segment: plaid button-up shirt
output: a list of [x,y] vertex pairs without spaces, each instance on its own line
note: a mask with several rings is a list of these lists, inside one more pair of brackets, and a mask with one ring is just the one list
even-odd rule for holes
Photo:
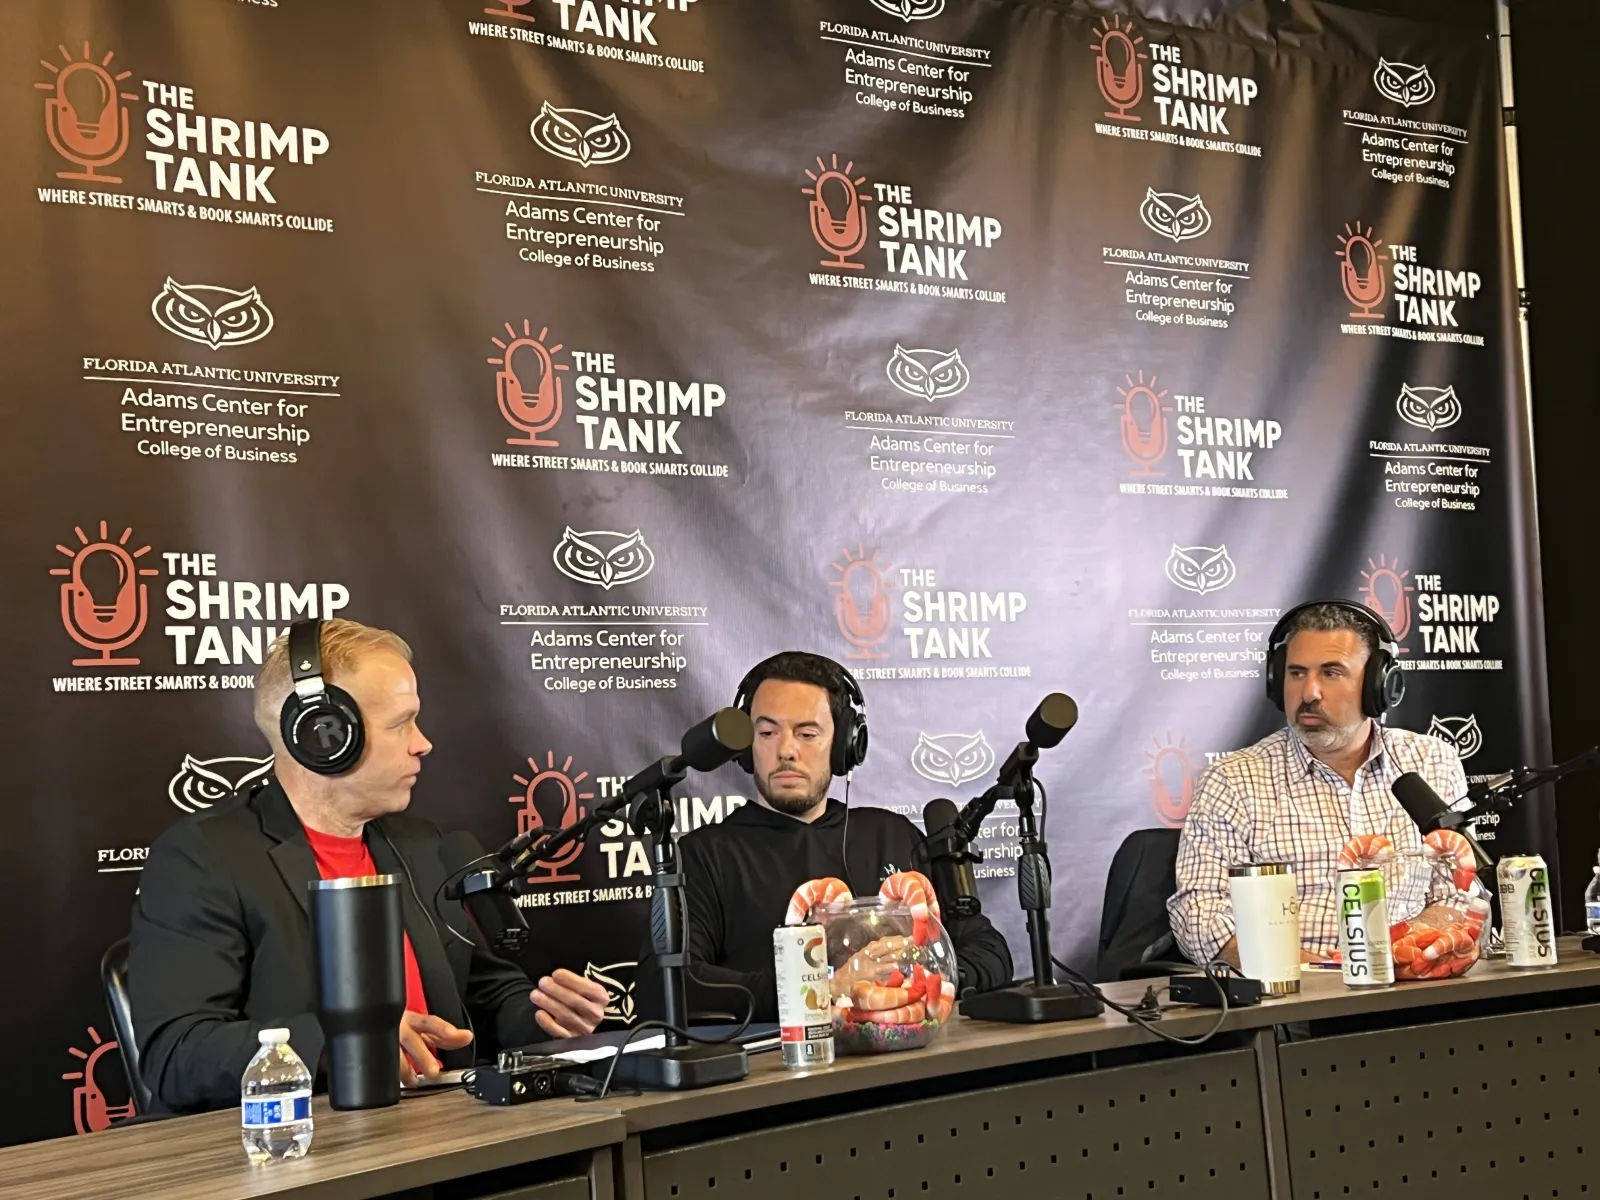
[[1288,727],[1251,746],[1226,756],[1209,767],[1198,782],[1177,854],[1177,891],[1167,906],[1178,947],[1194,962],[1208,962],[1234,934],[1228,871],[1235,864],[1288,863],[1294,870],[1299,897],[1302,947],[1323,954],[1338,948],[1338,924],[1335,891],[1338,854],[1349,837],[1358,834],[1386,834],[1401,857],[1385,871],[1391,922],[1412,919],[1427,905],[1451,894],[1448,879],[1440,880],[1421,856],[1421,833],[1389,791],[1394,780],[1410,770],[1419,773],[1448,805],[1467,793],[1465,774],[1455,750],[1441,739],[1403,730],[1383,728],[1351,785],[1311,754]]

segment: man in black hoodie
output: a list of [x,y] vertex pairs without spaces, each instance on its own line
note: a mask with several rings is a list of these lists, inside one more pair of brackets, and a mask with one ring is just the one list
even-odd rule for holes
[[[847,775],[865,758],[867,740],[864,701],[854,678],[840,665],[819,655],[790,651],[765,660],[746,675],[734,702],[751,714],[756,741],[742,763],[753,774],[758,802],[736,810],[722,822],[687,834],[679,847],[687,894],[692,978],[688,986],[688,1010],[743,1013],[745,999],[736,992],[703,984],[742,985],[754,998],[753,1020],[772,1021],[777,1017],[772,931],[783,923],[795,891],[808,881],[834,877],[844,880],[856,896],[872,895],[890,874],[927,869],[924,837],[908,819],[885,809],[863,806],[852,810],[828,796],[831,779]],[[961,967],[957,992],[991,990],[1012,983],[1012,959],[1003,937],[982,915],[945,920]],[[639,970],[642,1006],[649,1016],[661,1016],[659,976],[648,954]]]

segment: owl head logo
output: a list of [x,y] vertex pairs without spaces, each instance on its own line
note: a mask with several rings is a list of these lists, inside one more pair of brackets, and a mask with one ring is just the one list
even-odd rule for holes
[[897,343],[886,367],[887,378],[901,392],[931,401],[954,396],[965,390],[970,381],[970,375],[958,348],[947,351],[927,349],[906,349]]
[[1383,314],[1374,311],[1386,295],[1387,284],[1383,266],[1389,260],[1381,238],[1376,237],[1371,226],[1363,228],[1358,220],[1354,226],[1346,225],[1344,235],[1339,237],[1340,249],[1336,255],[1340,261],[1341,282],[1346,298],[1355,309],[1349,316],[1356,320],[1384,320]]
[[845,657],[852,660],[886,658],[886,653],[879,648],[889,633],[892,619],[889,590],[892,585],[889,578],[890,564],[879,562],[876,547],[869,552],[863,545],[858,545],[854,552],[846,550],[839,561],[829,565],[836,576],[828,582],[834,593],[834,613],[837,627],[841,635],[853,648]]
[[562,574],[577,582],[599,586],[605,590],[635,582],[647,576],[655,565],[654,554],[638,529],[630,533],[601,530],[578,532],[568,526],[553,553],[553,561]]
[[1463,416],[1463,408],[1451,385],[1445,388],[1417,387],[1404,383],[1396,403],[1397,412],[1404,421],[1418,428],[1433,432],[1453,425]]
[[1139,48],[1144,39],[1134,36],[1134,26],[1114,16],[1101,19],[1099,33],[1089,47],[1095,52],[1097,82],[1103,98],[1112,110],[1105,113],[1108,118],[1138,123],[1141,118],[1128,112],[1142,99],[1144,83],[1142,62],[1148,61],[1148,55]]
[[[1368,561],[1368,570],[1362,572],[1363,583],[1359,595],[1360,601],[1383,617],[1398,642],[1403,642],[1409,633],[1412,621],[1412,608],[1410,596],[1416,588],[1408,582],[1410,571],[1402,569],[1398,559],[1391,561],[1381,554],[1378,559]],[[1402,647],[1399,653],[1407,653],[1406,648]]]
[[1132,473],[1139,477],[1159,477],[1165,473],[1154,468],[1163,460],[1168,448],[1168,415],[1172,407],[1165,404],[1168,390],[1157,390],[1157,381],[1153,375],[1147,383],[1141,370],[1136,380],[1130,376],[1125,377],[1126,387],[1117,389],[1122,399],[1118,404],[1122,445],[1125,452],[1139,467]]
[[1177,243],[1200,237],[1211,229],[1212,219],[1200,195],[1186,196],[1176,193],[1158,193],[1148,187],[1140,211],[1141,220],[1152,231]]
[[151,311],[158,324],[169,332],[212,349],[253,343],[267,336],[274,326],[274,316],[255,287],[239,290],[205,284],[180,284],[168,276],[162,289],[152,302]]
[[231,796],[270,774],[273,768],[273,757],[227,756],[204,760],[186,754],[179,769],[169,781],[168,790],[169,799],[184,812],[202,811]]
[[630,1026],[637,1017],[634,973],[638,963],[629,961],[603,965],[587,963],[584,970],[584,978],[600,983],[606,989],[607,999],[603,1017]]
[[1202,596],[1225,588],[1236,579],[1236,567],[1225,545],[1214,547],[1181,547],[1173,544],[1164,568],[1167,578],[1180,588]]
[[1378,91],[1386,98],[1408,108],[1426,104],[1436,96],[1436,86],[1426,65],[1417,66],[1396,62],[1389,62],[1381,57],[1372,79]]
[[1482,748],[1483,738],[1475,713],[1462,717],[1449,717],[1433,716],[1427,733],[1449,743],[1463,760],[1470,758]]
[[[558,767],[554,751],[548,751],[544,765],[531,757],[526,761],[531,773],[526,777],[516,773],[513,778],[522,790],[508,797],[508,802],[520,806],[517,815],[518,837],[541,830],[557,831],[569,828],[585,817],[585,803],[594,800],[593,792],[579,790],[589,776],[586,771],[573,772],[573,759],[569,755]],[[583,851],[584,841],[578,840],[569,844],[553,857],[540,862],[527,877],[529,883],[575,882],[582,877],[569,869]]]
[[616,163],[627,157],[631,149],[630,139],[614,114],[602,115],[576,108],[556,108],[546,101],[530,127],[530,133],[536,144],[549,153],[585,168]]
[[944,0],[870,0],[872,6],[886,13],[898,17],[908,24],[914,21],[925,20],[938,16],[944,9]]
[[1147,764],[1143,773],[1148,777],[1151,808],[1157,818],[1168,827],[1177,828],[1183,825],[1192,802],[1194,790],[1200,768],[1197,758],[1188,748],[1183,737],[1174,743],[1169,731],[1164,742],[1159,738],[1154,739],[1154,750],[1146,753]]
[[983,777],[995,766],[995,754],[981,730],[971,734],[960,733],[936,735],[919,732],[918,740],[911,753],[911,765],[918,774],[931,782],[948,785],[953,788]]

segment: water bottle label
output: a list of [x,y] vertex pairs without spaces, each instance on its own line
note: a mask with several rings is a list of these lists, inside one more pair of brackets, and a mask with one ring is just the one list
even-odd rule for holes
[[246,1129],[265,1129],[308,1120],[311,1116],[311,1093],[307,1091],[257,1099],[247,1099],[243,1101],[242,1127]]
[[1600,901],[1588,901],[1586,904],[1586,921],[1592,930],[1600,922]]

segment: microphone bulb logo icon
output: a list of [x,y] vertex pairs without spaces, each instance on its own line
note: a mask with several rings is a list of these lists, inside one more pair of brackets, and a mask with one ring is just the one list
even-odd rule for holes
[[1169,732],[1164,743],[1160,738],[1154,739],[1155,750],[1145,754],[1148,763],[1143,773],[1148,777],[1152,810],[1162,823],[1171,828],[1181,828],[1192,803],[1197,772],[1194,760],[1183,737],[1174,744]]
[[1148,60],[1148,55],[1139,48],[1144,38],[1133,36],[1134,28],[1131,23],[1124,24],[1117,15],[1101,20],[1099,35],[1090,45],[1096,56],[1096,79],[1103,98],[1114,109],[1104,114],[1109,118],[1138,123],[1142,118],[1127,111],[1139,103],[1143,95],[1144,81],[1142,62]]
[[1385,320],[1384,315],[1373,311],[1385,298],[1387,286],[1383,266],[1389,259],[1381,238],[1375,238],[1372,227],[1363,229],[1358,221],[1354,226],[1346,225],[1346,234],[1339,238],[1341,249],[1336,253],[1340,261],[1341,281],[1346,299],[1357,309],[1349,315],[1356,320]]
[[1165,456],[1169,443],[1167,414],[1172,410],[1164,402],[1168,394],[1167,390],[1157,391],[1157,380],[1153,375],[1147,383],[1141,370],[1135,383],[1134,377],[1125,377],[1126,387],[1117,389],[1122,398],[1117,407],[1121,414],[1120,425],[1122,445],[1125,452],[1140,468],[1132,473],[1137,477],[1159,477],[1165,473],[1154,468]]
[[[536,758],[528,758],[530,776],[513,775],[514,781],[522,787],[522,791],[509,797],[507,802],[522,805],[517,814],[517,836],[541,830],[552,833],[572,827],[587,814],[582,802],[594,800],[593,792],[579,791],[579,786],[589,777],[587,772],[572,773],[573,760],[569,755],[559,767],[555,766],[555,751],[547,751],[545,765],[541,768]],[[563,848],[554,858],[538,863],[527,877],[528,883],[579,882],[580,875],[568,870],[583,851],[584,843],[578,840]]]
[[891,564],[879,563],[876,548],[869,552],[859,544],[854,553],[846,549],[840,562],[830,564],[837,577],[828,584],[834,591],[834,611],[837,628],[842,636],[854,649],[844,657],[851,660],[880,659],[888,657],[879,647],[889,633],[891,618],[887,576]]
[[529,4],[532,0],[498,0],[500,7],[488,7],[483,11],[488,15],[501,18],[522,21],[530,24],[535,23],[535,17],[519,10]]
[[101,171],[119,160],[128,148],[130,132],[128,108],[121,102],[138,99],[137,94],[119,92],[119,85],[133,73],[125,70],[114,75],[109,68],[115,53],[108,51],[96,62],[86,41],[77,60],[64,45],[59,48],[64,62],[60,67],[44,59],[40,63],[55,77],[52,81],[34,83],[36,89],[50,93],[45,99],[44,118],[47,137],[58,154],[83,169],[76,171],[58,171],[57,178],[118,185],[123,179]]
[[[1368,560],[1369,570],[1362,572],[1363,584],[1360,593],[1360,601],[1384,618],[1398,642],[1403,642],[1410,632],[1412,621],[1412,605],[1410,597],[1415,587],[1407,582],[1410,572],[1401,568],[1398,559],[1390,561],[1381,554],[1376,561]],[[1403,654],[1409,651],[1402,646],[1399,652]]]
[[860,252],[866,243],[868,232],[865,206],[871,198],[864,190],[868,180],[863,176],[851,177],[855,165],[849,161],[840,169],[835,153],[826,165],[820,156],[816,160],[817,172],[807,169],[805,173],[814,185],[800,190],[811,198],[808,205],[811,230],[816,241],[833,258],[822,260],[821,266],[848,269],[864,269],[864,264],[848,260]]
[[68,577],[60,589],[61,617],[67,633],[84,648],[98,652],[96,656],[72,659],[74,666],[89,667],[138,666],[138,657],[114,657],[115,652],[128,647],[142,635],[149,615],[148,587],[138,577],[158,575],[158,570],[138,566],[138,560],[151,551],[149,544],[132,551],[126,548],[133,531],[126,527],[117,541],[110,541],[107,522],[99,523],[99,538],[93,541],[79,528],[74,529],[80,544],[76,550],[59,543],[55,549],[73,561],[69,567],[52,568],[49,574]]
[[132,1099],[121,1100],[120,1096],[126,1092],[126,1084],[122,1082],[118,1100],[109,1099],[105,1087],[108,1082],[113,1090],[118,1088],[120,1072],[102,1064],[118,1050],[117,1041],[103,1041],[95,1028],[91,1026],[86,1029],[94,1048],[88,1051],[70,1046],[67,1052],[83,1063],[81,1070],[63,1073],[62,1079],[79,1082],[72,1092],[74,1126],[79,1135],[105,1130],[115,1122],[134,1115],[135,1105]]
[[554,355],[562,350],[562,345],[547,346],[548,328],[542,328],[535,337],[531,331],[531,322],[524,319],[521,335],[509,322],[504,325],[509,341],[503,341],[497,337],[490,339],[502,353],[485,361],[500,368],[496,375],[497,404],[504,419],[514,427],[524,431],[526,437],[506,439],[508,445],[558,447],[558,440],[538,437],[559,422],[563,407],[562,381],[558,373],[569,370],[568,364],[555,362]]

